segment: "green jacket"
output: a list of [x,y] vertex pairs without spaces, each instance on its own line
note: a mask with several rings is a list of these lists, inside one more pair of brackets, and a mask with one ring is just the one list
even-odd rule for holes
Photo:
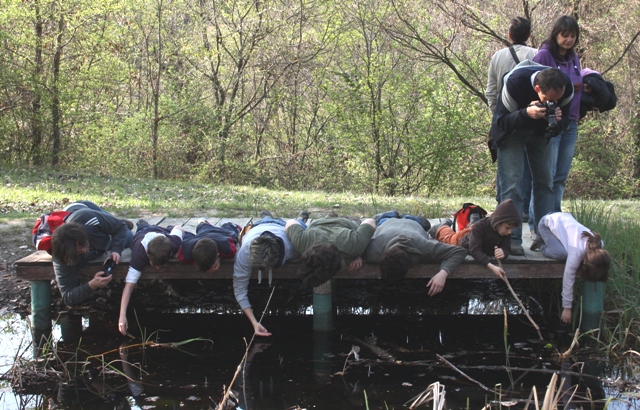
[[299,224],[294,224],[287,229],[287,234],[294,248],[299,254],[303,254],[307,250],[316,244],[325,243],[332,243],[338,248],[343,258],[347,264],[362,255],[375,231],[374,227],[368,224],[358,224],[348,219],[342,218],[329,217],[315,220],[310,224],[306,230]]

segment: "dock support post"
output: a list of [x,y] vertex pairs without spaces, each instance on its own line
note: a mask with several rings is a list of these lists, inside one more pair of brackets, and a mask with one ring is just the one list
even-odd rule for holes
[[51,317],[51,296],[50,281],[30,281],[31,291],[31,321],[33,344],[33,350],[34,357],[38,357],[43,346],[50,338],[52,328]]
[[316,331],[332,331],[332,301],[331,280],[328,281],[318,286],[314,287],[313,292],[313,329]]
[[583,331],[593,330],[599,328],[601,319],[604,309],[604,282],[598,282],[582,281],[582,319],[581,326]]

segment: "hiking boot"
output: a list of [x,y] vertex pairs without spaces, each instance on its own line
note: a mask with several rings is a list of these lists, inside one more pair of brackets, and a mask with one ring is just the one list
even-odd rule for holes
[[540,251],[542,246],[544,245],[544,242],[541,236],[537,236],[537,238],[533,241],[531,247],[530,245],[530,250],[535,251]]
[[259,217],[262,219],[267,218],[265,217],[273,218],[273,216],[270,211],[266,210],[262,210],[261,212],[260,210]]
[[469,220],[468,227],[469,227],[481,219],[479,214],[478,213],[474,213],[470,215]]
[[431,228],[431,224],[430,223],[426,218],[419,216],[415,216],[415,217],[419,222],[425,231],[429,232]]
[[443,226],[445,226],[452,227],[453,223],[452,220],[447,218],[441,223],[431,227],[428,231],[429,234],[431,238],[435,239],[436,234],[439,228]]
[[381,218],[387,219],[394,218],[400,218],[401,216],[397,210],[393,210],[374,215],[372,218],[378,223]]
[[144,219],[139,219],[136,224],[137,231],[138,230],[139,230],[148,226],[149,226],[149,222]]
[[524,256],[524,249],[521,244],[513,241],[511,243],[511,250],[510,254],[514,256]]
[[124,219],[125,224],[126,224],[128,229],[132,231],[134,226],[132,221],[127,219]]
[[310,215],[308,211],[304,210],[301,210],[296,218],[296,220],[299,220],[305,223],[306,224],[308,220]]

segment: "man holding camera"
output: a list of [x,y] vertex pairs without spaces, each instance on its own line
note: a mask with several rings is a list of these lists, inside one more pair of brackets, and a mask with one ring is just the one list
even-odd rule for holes
[[[540,218],[553,210],[553,180],[550,138],[563,131],[568,125],[568,113],[573,95],[573,86],[569,77],[558,69],[544,66],[525,60],[517,66],[504,77],[504,85],[494,113],[491,130],[494,147],[498,152],[498,173],[501,184],[500,203],[511,197],[518,210],[522,210],[523,194],[520,184],[523,174],[522,158],[525,153],[529,161],[533,182],[533,198],[536,230]],[[512,231],[511,255],[523,255],[522,240],[522,230],[520,226]]]

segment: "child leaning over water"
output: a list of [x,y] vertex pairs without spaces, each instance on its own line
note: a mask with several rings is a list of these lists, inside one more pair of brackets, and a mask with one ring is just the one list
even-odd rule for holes
[[440,242],[463,247],[477,262],[486,267],[498,277],[503,279],[505,273],[503,269],[490,262],[489,254],[500,260],[507,258],[511,251],[511,231],[520,224],[521,217],[519,212],[511,199],[507,199],[498,205],[495,210],[489,217],[481,219],[469,226],[457,232],[451,228],[452,222],[447,219],[443,224],[432,227],[429,234]]
[[609,253],[603,249],[603,242],[599,234],[590,230],[576,221],[572,215],[568,213],[556,212],[545,215],[539,222],[539,233],[543,243],[540,243],[540,250],[543,255],[551,259],[566,260],[563,278],[562,300],[563,310],[561,320],[565,323],[571,322],[573,295],[573,288],[576,276],[583,280],[592,281],[606,281],[611,262]]

